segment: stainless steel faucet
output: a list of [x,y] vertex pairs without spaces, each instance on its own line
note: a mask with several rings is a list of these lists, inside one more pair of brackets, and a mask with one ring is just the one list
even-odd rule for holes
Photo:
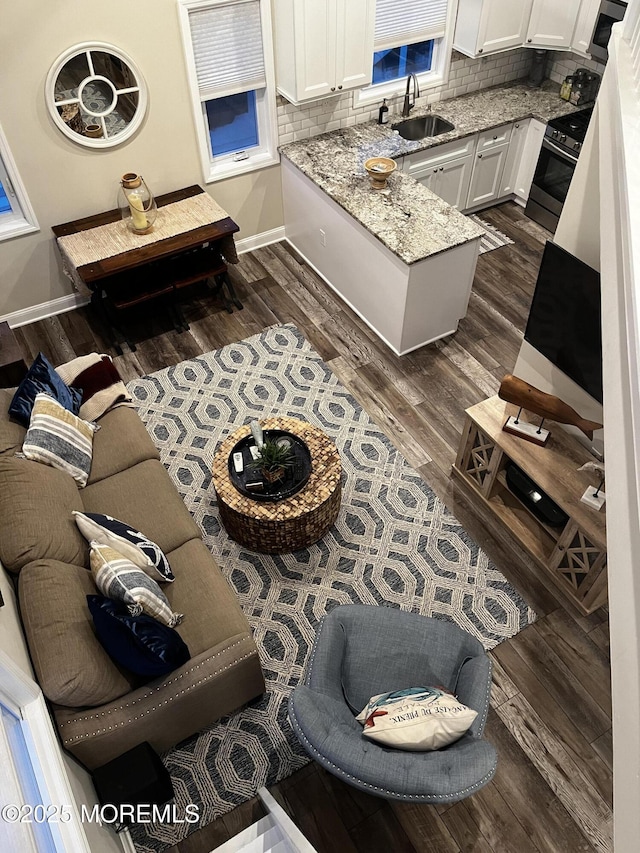
[[[408,75],[407,80],[406,90],[404,98],[402,114],[403,117],[408,117],[411,109],[415,106],[416,99],[420,96],[418,81],[415,74],[412,73]],[[413,100],[411,103],[410,100],[409,93],[412,81],[413,81]]]

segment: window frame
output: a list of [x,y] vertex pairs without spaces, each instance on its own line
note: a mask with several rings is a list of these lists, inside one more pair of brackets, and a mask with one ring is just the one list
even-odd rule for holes
[[211,142],[205,102],[200,99],[189,21],[190,11],[210,7],[231,5],[242,0],[177,0],[182,34],[186,67],[204,183],[211,183],[271,166],[279,163],[275,76],[273,49],[271,0],[259,0],[266,85],[264,89],[251,90],[256,92],[256,116],[260,143],[254,153],[247,149],[247,158],[237,160],[239,151],[214,156],[211,149]]
[[[434,39],[432,62],[432,66],[430,70],[417,75],[418,83],[421,95],[448,82],[450,69],[454,30],[458,4],[456,0],[449,0],[447,7],[447,15],[445,27],[445,35],[441,38]],[[354,91],[353,98],[353,108],[377,105],[381,103],[383,98],[390,99],[397,97],[404,96],[406,87],[406,77],[371,85]],[[373,57],[376,51],[374,45],[371,60],[373,66]],[[394,45],[395,49],[406,45]],[[415,39],[419,41],[424,39]]]
[[18,172],[17,167],[1,125],[0,126],[0,176],[11,208],[10,212],[0,214],[0,241],[8,240],[21,235],[38,232],[40,228],[23,183]]

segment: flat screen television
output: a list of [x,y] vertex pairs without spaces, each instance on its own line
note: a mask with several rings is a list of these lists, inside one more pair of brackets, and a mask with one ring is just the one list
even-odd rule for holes
[[568,252],[547,240],[539,272],[525,334],[525,340],[600,403],[602,403],[602,359],[600,274]]

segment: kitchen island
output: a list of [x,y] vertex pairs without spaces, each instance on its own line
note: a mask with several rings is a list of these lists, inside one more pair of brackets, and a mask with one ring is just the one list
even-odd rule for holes
[[[415,141],[404,140],[392,127],[402,119],[396,115],[389,126],[369,122],[289,144],[281,148],[286,238],[358,315],[399,355],[455,332],[460,319],[465,316],[483,229],[408,175],[396,170],[389,178],[387,191],[372,190],[363,163],[373,156],[399,158],[511,122],[533,117],[543,121],[577,110],[575,106],[559,99],[557,93],[515,85],[486,90],[433,105],[435,112],[455,125],[453,131]],[[411,116],[423,114],[426,110],[415,110]]]

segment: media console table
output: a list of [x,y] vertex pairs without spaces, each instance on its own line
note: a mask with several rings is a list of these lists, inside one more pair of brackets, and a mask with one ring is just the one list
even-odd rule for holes
[[[599,512],[579,500],[588,486],[594,488],[593,475],[576,469],[593,458],[584,446],[559,425],[553,425],[547,445],[542,447],[503,431],[503,426],[508,416],[516,413],[518,408],[494,396],[468,409],[453,474],[465,486],[480,510],[489,512],[502,523],[542,570],[542,579],[551,581],[583,614],[590,614],[607,601],[606,542],[606,521],[604,508]],[[553,526],[539,519],[509,487],[506,472],[509,463],[515,463],[566,515],[566,524]]]
[[63,269],[78,291],[91,296],[91,303],[106,324],[116,351],[122,353],[121,344],[126,341],[133,351],[136,345],[127,340],[120,327],[119,315],[122,310],[152,300],[163,299],[178,331],[189,328],[175,299],[180,290],[198,281],[213,279],[215,291],[222,293],[227,311],[243,307],[235,292],[227,270],[227,263],[238,263],[233,236],[240,228],[217,203],[197,184],[156,198],[158,216],[152,231],[141,236],[127,229],[118,209],[52,227],[63,261]]

